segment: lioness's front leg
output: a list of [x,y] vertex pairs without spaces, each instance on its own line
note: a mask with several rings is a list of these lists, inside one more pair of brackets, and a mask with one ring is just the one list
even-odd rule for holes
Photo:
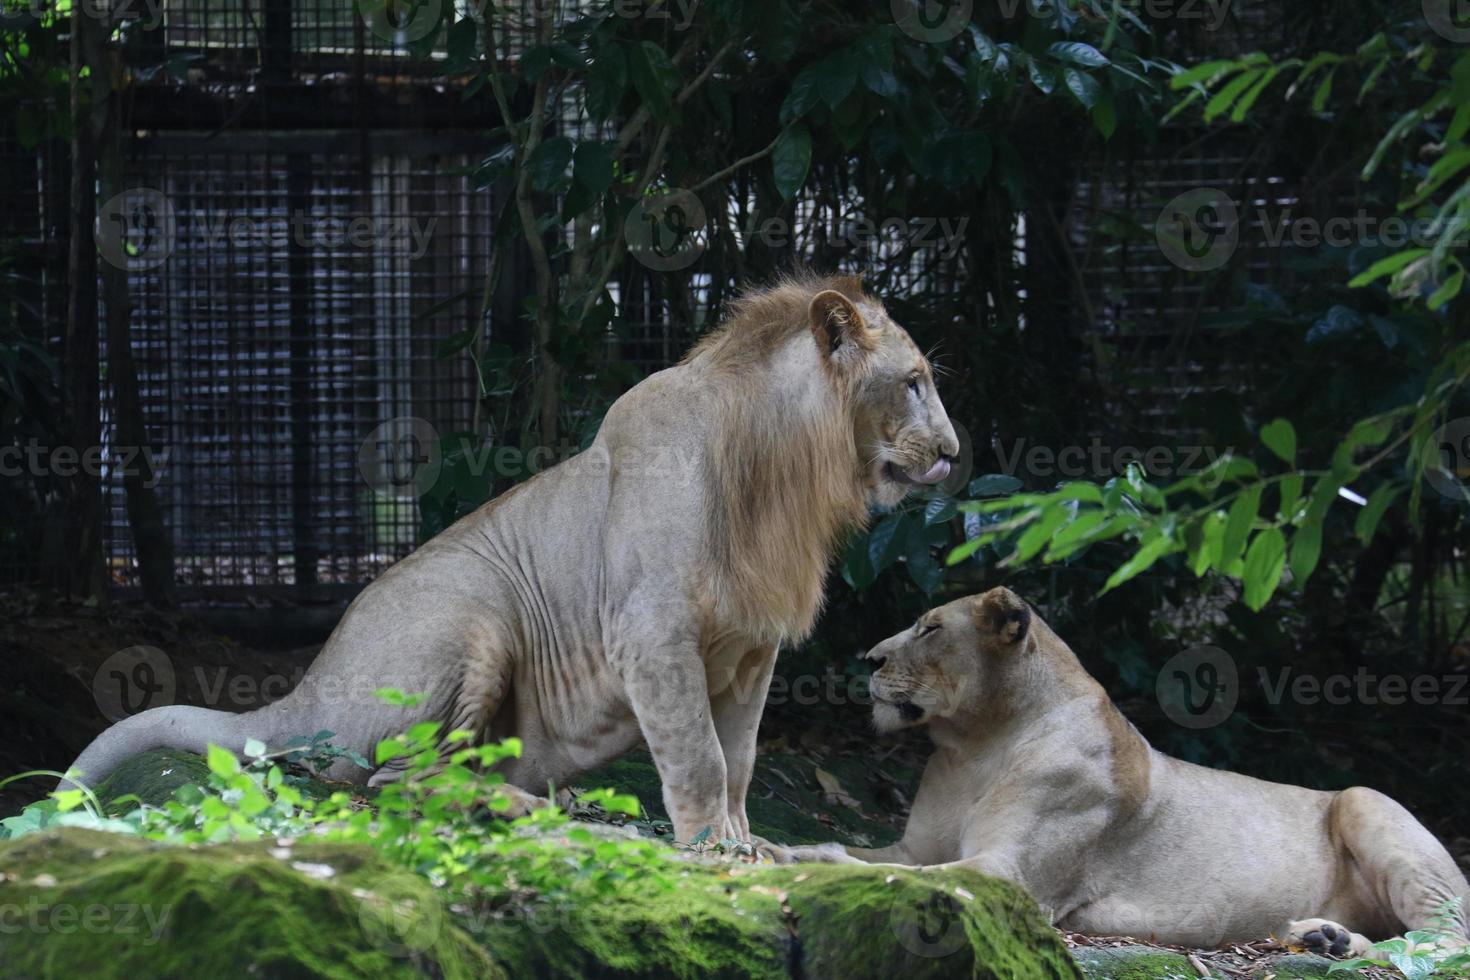
[[705,838],[711,842],[739,837],[729,817],[726,764],[711,710],[704,667],[696,644],[675,642],[644,650],[625,674],[628,698],[661,778],[665,805],[674,828],[676,841],[691,842],[708,828]]
[[713,720],[725,761],[729,817],[737,839],[743,842],[751,840],[746,809],[746,797],[753,774],[760,717],[765,703],[777,654],[776,647],[764,647],[748,652],[726,678],[712,678],[712,689],[721,688],[712,700]]

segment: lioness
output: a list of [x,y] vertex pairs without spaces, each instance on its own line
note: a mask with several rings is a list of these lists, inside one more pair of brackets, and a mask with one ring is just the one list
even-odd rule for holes
[[[1438,909],[1453,896],[1469,902],[1467,881],[1443,846],[1398,803],[1368,788],[1323,793],[1180,762],[1149,747],[1053,631],[1015,593],[999,588],[932,610],[866,655],[879,665],[871,680],[874,723],[883,732],[926,723],[937,747],[923,774],[902,840],[888,848],[866,849],[833,844],[770,849],[778,859],[961,866],[1012,880],[1027,889],[1064,929],[1090,934],[1151,936],[1165,942],[1203,946],[1257,939],[1269,934],[1320,952],[1363,954],[1373,938],[1434,926]],[[1464,903],[1456,927],[1465,933]]]
[[[479,508],[387,571],[356,598],[296,690],[270,706],[244,715],[172,705],[128,717],[99,736],[71,767],[93,782],[131,755],[157,746],[202,751],[209,742],[238,752],[249,737],[271,746],[327,728],[337,744],[371,758],[377,742],[428,719],[486,740],[519,737],[524,751],[502,770],[515,787],[541,791],[622,754],[643,736],[654,758],[677,839],[689,840],[707,827],[714,838],[750,840],[744,803],[753,768],[757,728],[779,644],[806,636],[819,612],[828,563],[843,533],[866,520],[870,502],[893,506],[917,485],[943,482],[960,447],[923,354],[854,277],[796,277],[744,296],[680,364],[646,379],[613,403],[591,448]],[[379,784],[402,774],[390,763],[369,776],[343,758],[328,775]],[[381,686],[428,695],[417,707],[384,705],[371,694]]]

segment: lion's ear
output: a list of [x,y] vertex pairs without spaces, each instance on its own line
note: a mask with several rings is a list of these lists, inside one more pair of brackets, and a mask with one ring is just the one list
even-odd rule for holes
[[1012,646],[1020,643],[1026,638],[1031,626],[1032,612],[1029,604],[1008,589],[1001,587],[974,598],[973,612],[976,625],[982,636],[993,639],[1005,646]]
[[810,328],[822,354],[827,357],[870,351],[876,347],[876,335],[866,324],[854,303],[841,293],[834,290],[824,290],[813,298],[809,307]]

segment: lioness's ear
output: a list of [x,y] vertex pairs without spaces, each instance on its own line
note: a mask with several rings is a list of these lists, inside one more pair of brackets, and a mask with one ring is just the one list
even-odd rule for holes
[[974,614],[976,625],[983,636],[990,637],[1007,646],[1018,644],[1025,639],[1030,628],[1032,615],[1030,606],[1016,594],[1005,588],[996,588],[974,599]]
[[867,326],[855,305],[846,296],[834,290],[824,290],[813,298],[809,307],[810,328],[823,355],[829,357],[847,352],[872,351],[876,346],[876,335]]

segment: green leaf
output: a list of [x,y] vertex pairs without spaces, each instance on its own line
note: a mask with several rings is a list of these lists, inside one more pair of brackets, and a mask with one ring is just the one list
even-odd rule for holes
[[1426,301],[1426,306],[1431,310],[1438,310],[1448,302],[1458,296],[1463,286],[1465,277],[1465,269],[1456,263],[1454,270]]
[[228,777],[239,773],[239,761],[230,751],[210,743],[207,747],[206,759],[209,770],[220,777]]
[[807,67],[796,76],[786,97],[783,101],[779,113],[779,121],[785,125],[803,116],[819,103],[821,95],[819,84],[820,63]]
[[1356,537],[1365,545],[1370,543],[1386,510],[1403,490],[1403,486],[1395,484],[1382,484],[1370,496],[1367,503],[1358,514],[1354,528]]
[[1109,64],[1109,59],[1101,52],[1089,44],[1078,42],[1057,42],[1049,45],[1048,52],[1057,59],[1086,67],[1094,68]]
[[1103,89],[1100,93],[1097,103],[1093,108],[1091,114],[1095,127],[1105,140],[1110,139],[1116,129],[1117,124],[1116,109],[1111,93]]
[[776,188],[784,199],[790,199],[799,191],[806,178],[810,166],[812,145],[810,133],[804,125],[798,123],[788,127],[778,138],[772,153],[772,170]]
[[1068,67],[1064,69],[1063,76],[1068,89],[1083,106],[1090,111],[1096,106],[1100,90],[1100,86],[1095,78],[1075,68]]
[[1281,531],[1274,527],[1269,527],[1256,534],[1246,555],[1244,569],[1244,602],[1253,611],[1259,611],[1275,591],[1279,583],[1285,563],[1285,540]]
[[251,738],[244,743],[243,751],[246,756],[253,759],[261,758],[267,754],[267,747],[263,742],[257,739]]
[[615,116],[626,90],[628,79],[628,61],[622,45],[614,43],[603,45],[592,61],[585,85],[585,98],[589,114],[594,120],[605,121]]
[[557,136],[545,140],[538,144],[531,154],[528,163],[531,174],[532,184],[535,189],[542,192],[552,192],[562,179],[573,157],[574,147],[570,138]]
[[1210,122],[1229,109],[1244,92],[1260,78],[1262,71],[1252,69],[1244,71],[1225,85],[1209,99],[1204,110],[1205,122]]
[[1333,65],[1316,88],[1311,103],[1312,110],[1319,113],[1324,111],[1332,92],[1334,80],[1338,65]]
[[1224,532],[1227,523],[1226,514],[1216,511],[1209,514],[1203,521],[1199,522],[1199,543],[1197,549],[1191,556],[1190,566],[1196,577],[1202,577],[1211,567],[1219,564]]
[[606,191],[612,184],[614,172],[612,156],[605,144],[598,142],[584,140],[576,145],[573,160],[573,178],[575,182],[594,194],[600,194]]
[[1396,273],[1415,260],[1429,253],[1429,248],[1413,248],[1392,255],[1373,263],[1370,267],[1351,279],[1347,285],[1351,288],[1359,288],[1386,276]]
[[1153,537],[1143,543],[1133,557],[1120,567],[1110,576],[1101,592],[1105,594],[1120,585],[1125,583],[1148,569],[1159,559],[1170,552],[1177,545],[1171,534],[1157,533]]
[[1279,485],[1280,505],[1280,515],[1283,520],[1291,521],[1295,518],[1304,483],[1304,477],[1299,473],[1293,473],[1282,479]]
[[673,99],[680,80],[679,72],[663,48],[650,41],[643,41],[631,50],[629,61],[629,73],[636,90],[655,118],[662,122],[670,122],[673,115]]
[[1222,537],[1220,556],[1215,569],[1225,574],[1233,574],[1231,570],[1242,554],[1253,523],[1257,515],[1262,489],[1258,483],[1242,491],[1229,508],[1226,525]]
[[1286,419],[1278,418],[1262,427],[1259,434],[1262,441],[1268,448],[1290,466],[1295,466],[1297,440],[1293,424]]
[[1225,75],[1239,70],[1243,67],[1242,63],[1234,59],[1218,59],[1203,63],[1174,75],[1170,82],[1170,88],[1175,91],[1202,82],[1212,82]]
[[968,487],[968,492],[971,497],[1000,496],[1010,494],[1021,488],[1024,484],[1021,480],[1009,475],[1001,474],[985,474],[971,481]]
[[1294,585],[1299,589],[1303,587],[1317,565],[1320,556],[1323,528],[1323,521],[1308,521],[1296,530],[1291,543],[1290,562]]
[[847,96],[857,84],[859,74],[860,62],[849,49],[833,53],[816,64],[815,84],[822,100],[830,108],[835,109]]

